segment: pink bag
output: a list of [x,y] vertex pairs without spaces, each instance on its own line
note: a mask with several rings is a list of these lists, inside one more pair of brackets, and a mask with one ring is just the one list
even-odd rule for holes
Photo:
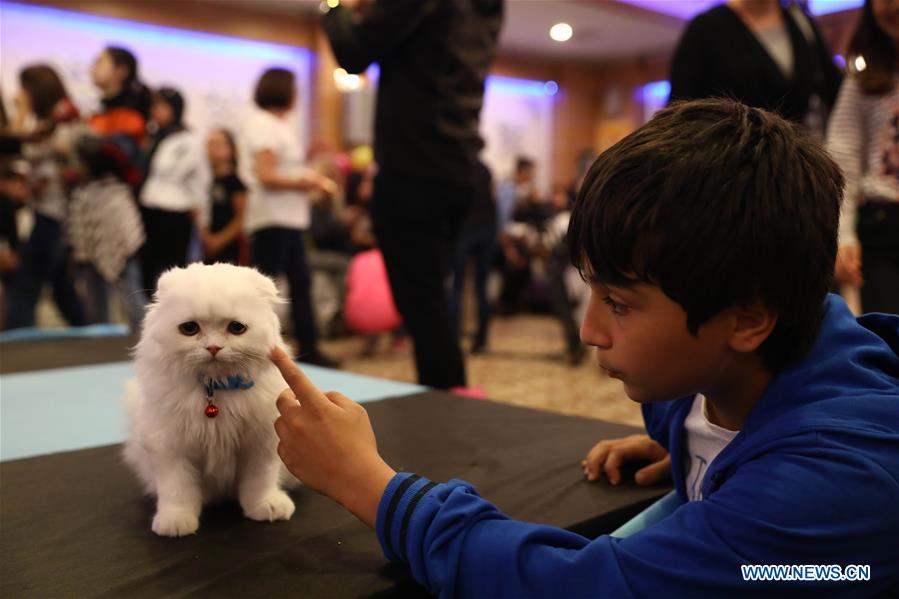
[[395,307],[383,258],[380,250],[370,250],[356,255],[350,262],[347,275],[347,293],[344,309],[344,315],[347,326],[354,332],[365,334],[376,334],[392,331],[401,325],[401,318]]

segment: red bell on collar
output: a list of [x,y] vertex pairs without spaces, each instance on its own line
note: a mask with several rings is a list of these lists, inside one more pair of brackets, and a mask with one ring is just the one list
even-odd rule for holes
[[212,399],[208,399],[207,404],[204,410],[204,414],[209,418],[214,418],[219,414],[219,409],[212,401]]

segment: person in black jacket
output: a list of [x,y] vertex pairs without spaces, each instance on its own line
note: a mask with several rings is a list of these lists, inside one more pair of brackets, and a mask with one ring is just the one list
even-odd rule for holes
[[778,0],[731,0],[698,15],[689,23],[676,49],[670,71],[671,92],[670,101],[715,97],[729,97],[751,106],[774,111],[795,122],[804,124],[817,134],[823,134],[827,114],[835,101],[842,77],[815,24],[796,4],[784,9]]
[[379,171],[376,177],[372,213],[375,233],[384,256],[395,301],[414,342],[419,383],[444,389],[465,385],[465,370],[445,282],[450,274],[456,236],[473,194],[477,154],[483,144],[478,131],[486,74],[493,59],[503,15],[503,0],[376,0],[367,6],[345,1],[324,15],[323,24],[338,63],[350,73],[362,72],[373,62],[380,63],[374,145]]

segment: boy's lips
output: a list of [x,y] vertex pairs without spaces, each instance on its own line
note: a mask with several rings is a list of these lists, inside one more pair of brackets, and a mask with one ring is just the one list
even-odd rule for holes
[[600,368],[607,372],[608,376],[612,378],[620,378],[620,372],[602,363],[599,363]]

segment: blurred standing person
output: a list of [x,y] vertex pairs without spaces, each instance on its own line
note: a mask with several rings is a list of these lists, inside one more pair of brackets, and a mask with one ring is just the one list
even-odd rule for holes
[[868,312],[899,313],[899,0],[866,0],[858,27],[851,40],[848,55],[851,75],[843,82],[828,132],[827,147],[845,174],[846,184],[841,216],[836,278],[840,282],[861,288],[862,310]]
[[538,196],[535,185],[535,163],[527,157],[519,156],[516,160],[514,175],[502,183],[498,191],[498,237],[502,253],[502,265],[503,281],[499,299],[499,312],[510,316],[520,310],[524,293],[531,280],[531,262],[535,245],[535,234],[552,212],[550,205]]
[[774,111],[795,122],[804,124],[817,135],[823,135],[827,114],[834,103],[841,78],[832,56],[815,24],[795,2],[788,8],[782,8],[780,0],[730,0],[698,15],[688,24],[675,51],[670,73],[671,90],[670,101],[722,96],[734,98],[748,105]]
[[328,367],[337,367],[338,363],[321,352],[318,345],[319,337],[311,299],[310,273],[306,255],[305,232],[310,226],[310,193],[317,190],[333,195],[338,190],[334,181],[317,173],[306,166],[297,129],[292,124],[291,115],[297,99],[297,85],[293,72],[280,68],[270,68],[261,75],[254,92],[254,101],[257,108],[244,123],[240,138],[242,179],[248,184],[248,203],[244,228],[251,235],[252,263],[262,272],[273,277],[285,273],[290,289],[291,312],[295,338],[300,346],[300,361]]
[[372,214],[375,233],[383,253],[396,305],[413,339],[418,382],[441,389],[466,385],[465,368],[451,311],[448,286],[459,227],[474,194],[474,176],[478,153],[483,144],[478,131],[486,75],[493,59],[503,16],[503,0],[459,0],[452,2],[398,2],[391,0],[376,0],[370,3],[342,2],[323,16],[323,24],[338,63],[350,73],[361,73],[374,61],[380,66],[375,123],[375,159],[379,167],[375,181]]
[[0,330],[3,330],[7,313],[7,290],[19,267],[20,257],[20,241],[18,231],[17,213],[26,202],[28,197],[27,166],[23,161],[16,162],[0,158]]
[[66,240],[65,223],[67,216],[68,192],[63,176],[63,165],[68,159],[59,153],[69,142],[80,122],[77,111],[55,70],[46,65],[30,65],[20,72],[20,91],[16,98],[17,114],[11,132],[27,141],[22,145],[23,156],[31,163],[29,180],[30,196],[29,202],[35,213],[35,222],[29,238],[21,251],[18,271],[9,291],[9,311],[5,327],[10,328],[34,326],[36,308],[44,283],[52,283],[54,301],[65,319],[72,327],[86,324],[83,305],[74,288],[70,248]]
[[180,91],[170,87],[162,87],[154,95],[151,109],[153,133],[148,143],[146,177],[139,191],[139,198],[146,234],[146,242],[142,254],[143,285],[151,293],[156,287],[157,278],[168,268],[185,266],[196,214],[205,206],[209,185],[209,171],[205,150],[199,137],[185,127],[183,120],[185,105]]
[[497,218],[492,176],[487,166],[479,161],[476,172],[474,197],[463,224],[456,250],[453,284],[452,309],[458,332],[462,331],[462,300],[468,265],[473,258],[475,267],[474,278],[477,303],[477,327],[470,350],[472,354],[482,353],[486,349],[490,312],[490,306],[487,291],[488,278],[495,254],[497,242]]
[[110,321],[108,298],[111,290],[117,293],[128,319],[132,331],[137,333],[142,322],[148,298],[143,283],[140,264],[137,255],[145,239],[144,226],[130,186],[121,177],[128,169],[127,158],[119,145],[95,135],[84,135],[77,140],[75,147],[85,171],[85,176],[73,190],[70,211],[70,237],[75,261],[88,299],[87,310],[90,323],[104,323]]
[[206,148],[213,179],[200,233],[206,263],[227,262],[237,265],[241,264],[241,247],[243,240],[244,217],[246,206],[246,187],[237,173],[237,149],[232,134],[224,129],[215,129],[208,134]]
[[146,137],[152,99],[151,92],[138,78],[138,62],[133,53],[123,47],[107,46],[96,58],[91,69],[92,81],[102,94],[102,109],[90,118],[89,125],[102,136],[123,136],[130,142],[129,157],[135,163],[134,152],[141,147]]
[[498,230],[501,234],[512,221],[517,207],[533,201],[536,194],[534,178],[535,174],[535,165],[531,159],[523,156],[517,156],[515,163],[515,170],[513,176],[504,180],[500,185],[497,191],[497,224]]

